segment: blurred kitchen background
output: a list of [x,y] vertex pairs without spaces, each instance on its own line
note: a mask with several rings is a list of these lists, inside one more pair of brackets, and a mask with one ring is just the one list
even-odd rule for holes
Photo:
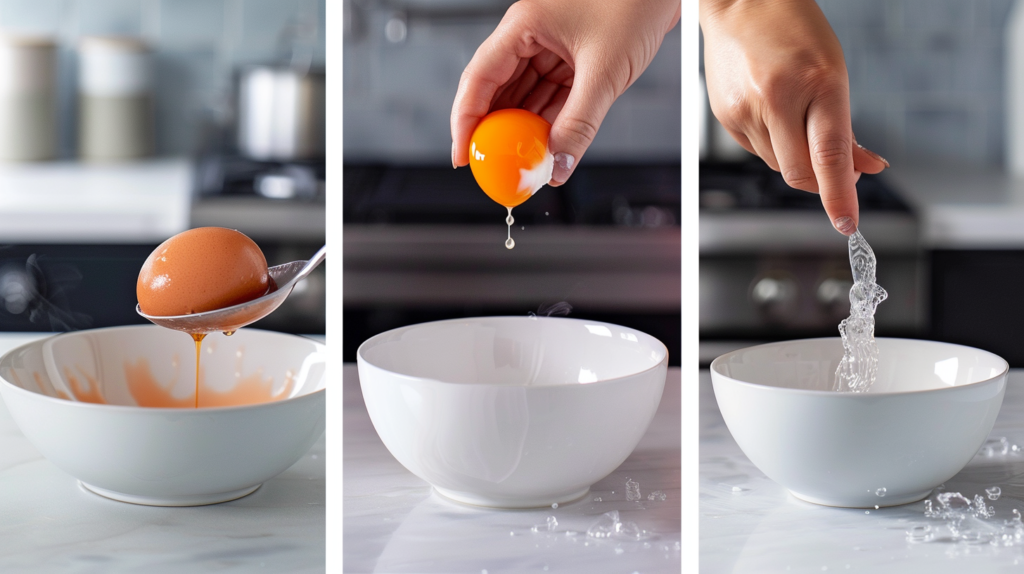
[[[866,0],[862,1],[818,0],[843,47],[850,78],[853,129],[859,142],[888,159],[893,167],[876,177],[864,176],[858,184],[862,231],[878,257],[878,281],[890,294],[878,308],[876,335],[935,339],[977,346],[1000,354],[1015,367],[1024,367],[1024,297],[1024,45],[1024,3],[1010,0]],[[725,351],[754,342],[817,336],[837,336],[838,322],[848,314],[851,279],[845,239],[832,230],[816,196],[788,188],[779,176],[738,147],[715,121],[705,101],[701,138],[700,189],[700,328],[702,365]]]
[[680,341],[680,26],[669,34],[649,69],[611,108],[593,144],[568,184],[557,189],[546,187],[514,211],[516,248],[505,250],[505,208],[494,203],[477,187],[469,168],[451,169],[449,116],[461,73],[478,46],[494,29],[511,2],[507,0],[344,0],[344,360],[354,361],[357,346],[371,335],[399,326],[436,319],[486,315],[562,314],[632,326],[658,337],[668,346],[672,364],[677,364]]
[[[324,78],[325,60],[325,0],[0,0],[0,331],[58,331],[144,322],[135,314],[137,275],[145,258],[162,240],[191,227],[220,226],[238,229],[259,243],[270,265],[308,258],[325,242]],[[273,314],[253,326],[296,333],[325,333],[325,274],[322,266]]]

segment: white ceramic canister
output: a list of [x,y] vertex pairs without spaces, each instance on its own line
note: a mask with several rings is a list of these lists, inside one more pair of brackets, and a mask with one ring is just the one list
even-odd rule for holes
[[153,109],[151,55],[145,43],[136,38],[95,36],[83,38],[80,44],[79,77],[79,154],[82,159],[100,161],[132,159],[149,155],[152,151]]
[[57,146],[56,93],[56,44],[51,39],[40,37],[0,35],[0,161],[28,161],[52,159],[56,156]]

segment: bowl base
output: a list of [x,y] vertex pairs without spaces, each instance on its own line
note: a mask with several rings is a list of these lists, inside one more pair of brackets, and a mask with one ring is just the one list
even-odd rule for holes
[[238,499],[247,496],[259,488],[262,484],[233,491],[209,494],[156,497],[143,496],[121,493],[101,488],[79,481],[80,485],[86,489],[103,497],[122,502],[141,505],[172,507],[197,506],[215,504]]
[[491,508],[515,509],[548,507],[554,504],[562,504],[575,501],[586,495],[589,491],[589,486],[577,491],[564,494],[531,498],[516,498],[490,497],[469,493],[444,489],[434,486],[434,490],[443,497],[460,503]]
[[808,502],[824,506],[843,508],[859,508],[870,509],[896,506],[913,503],[922,500],[931,494],[933,489],[929,489],[925,491],[901,495],[888,495],[884,497],[876,497],[867,502],[863,500],[857,501],[848,501],[824,499],[806,495],[789,490],[790,494],[799,499]]

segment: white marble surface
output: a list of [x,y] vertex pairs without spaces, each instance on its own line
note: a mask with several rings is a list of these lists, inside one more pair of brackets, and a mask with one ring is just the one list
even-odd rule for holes
[[[247,573],[258,572],[303,573],[325,572],[325,440],[323,436],[298,463],[248,496],[232,502],[202,507],[170,508],[139,506],[106,499],[83,489],[76,480],[47,461],[24,438],[0,400],[0,573],[31,572],[115,573],[124,572],[169,573],[190,572]],[[39,335],[0,334],[0,354]]]
[[[345,573],[510,573],[528,572],[587,573],[672,573],[680,571],[680,369],[670,369],[663,397],[653,423],[632,455],[612,474],[595,485],[583,500],[556,508],[509,511],[466,506],[439,497],[428,484],[408,472],[388,452],[374,430],[363,403],[355,365],[344,366],[344,479],[344,557]],[[647,542],[616,542],[588,539],[585,532],[603,513],[618,509],[622,518],[657,534]],[[642,503],[626,501],[625,484],[628,476],[640,484]],[[553,515],[559,523],[553,532],[532,533],[530,527],[544,522]],[[666,501],[647,501],[648,494],[659,489],[667,495]],[[576,536],[565,534],[570,530],[580,532]]]
[[[968,544],[954,541],[942,520],[924,518],[924,502],[870,511],[823,507],[799,500],[763,475],[742,453],[726,427],[716,403],[708,370],[700,371],[700,572],[706,574],[729,572],[845,572],[897,573],[924,572],[933,573],[997,572],[1024,569],[1024,548]],[[987,503],[997,510],[992,523],[1001,525],[1017,509],[1024,511],[1024,454],[1011,454],[977,455],[965,469],[945,484],[945,491],[958,491],[970,498],[992,486],[1001,486],[1003,496]],[[1005,437],[1013,444],[1024,445],[1024,370],[1012,370],[1004,402],[991,437]],[[906,532],[912,525],[928,525],[939,534],[933,542],[915,543],[907,541]]]

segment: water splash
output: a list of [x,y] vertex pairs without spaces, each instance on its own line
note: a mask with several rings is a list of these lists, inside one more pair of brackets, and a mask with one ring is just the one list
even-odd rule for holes
[[597,521],[588,528],[587,533],[587,537],[598,539],[612,539],[630,541],[640,541],[652,538],[653,535],[649,532],[640,528],[633,522],[625,522],[621,521],[618,511],[612,511],[602,515]]
[[985,490],[986,494],[989,499],[994,501],[999,499],[1001,495],[1001,488],[997,486],[993,486]]
[[631,478],[627,477],[626,482],[626,497],[628,501],[637,501],[641,500],[642,496],[640,490],[638,481],[633,481]]
[[874,382],[877,375],[878,363],[878,349],[874,337],[874,316],[877,305],[887,298],[887,292],[875,282],[877,261],[872,250],[858,230],[848,237],[849,255],[854,283],[850,291],[850,316],[842,321],[839,326],[844,349],[844,355],[836,371],[834,387],[835,391],[863,392],[869,389]]
[[1019,452],[1019,447],[1015,450],[1016,445],[1011,445],[1007,437],[992,437],[987,440],[980,450],[978,454],[987,457],[1004,456],[1012,452]]
[[[970,545],[1019,546],[1024,542],[1024,526],[1018,509],[1012,509],[1013,517],[1004,521],[1000,524],[992,520],[996,515],[995,506],[988,506],[984,497],[978,493],[971,500],[959,492],[942,492],[935,497],[935,503],[929,499],[924,502],[925,518],[943,520],[952,540]],[[942,539],[938,530],[929,526],[917,525],[907,531],[907,542],[929,542]],[[993,500],[998,498],[1002,490],[998,487],[989,487],[985,492],[990,495],[995,492]]]
[[667,495],[663,492],[658,490],[652,492],[648,495],[647,500],[654,501],[664,501],[667,499]]

